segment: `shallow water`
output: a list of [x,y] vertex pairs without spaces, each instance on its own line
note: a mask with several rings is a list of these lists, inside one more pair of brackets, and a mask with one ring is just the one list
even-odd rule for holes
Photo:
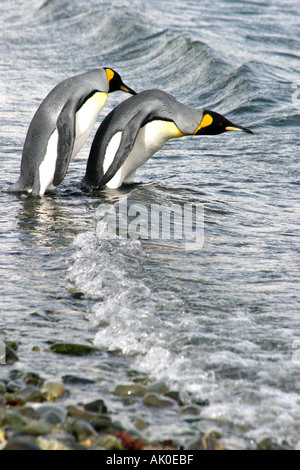
[[[32,1],[30,7],[21,1],[5,1],[1,2],[0,73],[1,77],[0,168],[0,277],[1,309],[0,328],[5,338],[19,342],[19,361],[12,367],[56,379],[70,373],[95,380],[95,384],[73,388],[70,400],[103,396],[109,407],[123,423],[131,427],[137,414],[150,423],[146,433],[152,438],[173,438],[184,442],[204,430],[213,428],[224,434],[258,441],[267,436],[296,447],[299,440],[300,400],[299,321],[299,129],[300,92],[299,71],[299,6],[297,1],[247,2],[232,1],[208,2],[188,1],[183,12],[180,1],[140,2]],[[83,192],[78,185],[83,176],[92,136],[72,164],[56,194],[39,199],[6,193],[7,186],[17,180],[23,142],[32,116],[43,97],[63,78],[97,66],[109,66],[118,70],[127,84],[138,91],[148,88],[162,88],[189,106],[210,108],[253,130],[255,135],[235,133],[209,138],[187,138],[171,141],[137,172],[137,181],[142,183],[120,191]],[[186,250],[182,241],[102,237],[107,227],[107,213],[114,211],[119,197],[150,210],[151,204],[165,206],[188,204],[204,207],[204,245]],[[157,411],[135,404],[125,407],[112,393],[116,384],[129,382],[129,369],[155,380],[164,379],[187,403],[203,399],[208,404],[201,409],[200,420],[190,419],[171,409]],[[91,343],[97,346],[98,352],[86,358],[54,357],[47,349],[55,341]],[[99,120],[127,96],[120,93],[111,94]],[[10,367],[0,365],[0,376],[7,376]],[[84,296],[71,295],[74,290]]]

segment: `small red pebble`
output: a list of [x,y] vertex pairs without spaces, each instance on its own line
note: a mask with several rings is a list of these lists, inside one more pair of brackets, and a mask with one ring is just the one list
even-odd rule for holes
[[117,431],[116,433],[116,437],[118,437],[121,441],[123,447],[127,450],[142,450],[144,447],[144,441],[141,439],[133,440],[133,438],[127,433],[123,431]]

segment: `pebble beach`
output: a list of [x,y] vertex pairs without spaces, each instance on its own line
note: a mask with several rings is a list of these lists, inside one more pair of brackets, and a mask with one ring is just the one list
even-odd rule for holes
[[[200,432],[198,437],[190,439],[183,445],[171,439],[153,442],[147,439],[147,423],[137,415],[132,428],[126,430],[110,412],[105,403],[105,394],[91,402],[86,402],[83,395],[82,402],[72,403],[72,389],[79,384],[89,385],[90,380],[73,375],[65,375],[60,382],[48,381],[33,372],[23,372],[18,369],[18,347],[16,343],[6,343],[7,366],[10,370],[6,378],[0,380],[0,450],[93,450],[116,451],[170,451],[233,450],[243,449],[256,450],[290,450],[289,446],[278,445],[269,438],[257,443],[240,438],[228,438],[213,430]],[[201,408],[207,406],[206,402],[184,405],[176,391],[169,390],[164,382],[147,383],[147,379],[136,378],[129,383],[116,385],[114,393],[123,403],[125,407],[137,401],[141,406],[150,407],[164,411],[169,407],[176,408],[179,414],[185,414],[189,419],[200,420]],[[49,349],[49,354],[67,354],[75,357],[89,354],[92,348],[87,345],[61,343],[52,345]]]

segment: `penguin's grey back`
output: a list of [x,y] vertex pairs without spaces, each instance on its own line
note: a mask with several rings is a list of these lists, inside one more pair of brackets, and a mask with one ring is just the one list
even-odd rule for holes
[[[139,93],[129,98],[113,109],[109,115],[105,118],[104,122],[109,119],[111,134],[124,129],[128,121],[134,117],[139,111],[145,114],[145,121],[142,125],[153,120],[169,120],[175,123],[182,133],[189,135],[196,129],[201,121],[203,114],[203,110],[193,109],[177,101],[174,97],[163,91],[158,89],[151,89]],[[108,134],[106,137],[109,138]]]

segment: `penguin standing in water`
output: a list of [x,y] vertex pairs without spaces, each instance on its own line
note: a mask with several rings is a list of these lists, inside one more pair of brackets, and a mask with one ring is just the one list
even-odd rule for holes
[[103,121],[95,135],[90,152],[83,184],[99,188],[105,185],[109,188],[114,189],[118,188],[124,183],[132,183],[137,169],[142,165],[170,139],[191,135],[216,135],[229,131],[241,131],[252,134],[251,130],[234,124],[218,113],[208,110],[199,110],[190,108],[179,102],[172,96],[160,90],[153,89],[141,92],[123,102],[110,112]]
[[108,93],[119,90],[134,94],[133,90],[124,84],[119,74],[110,68],[99,68],[69,78],[58,84],[47,96],[36,111],[28,130],[23,149],[21,165],[21,173],[18,181],[8,188],[12,192],[21,192],[25,191],[42,196],[47,189],[52,189],[62,181],[67,171],[70,162],[79,151],[89,136],[100,113],[106,102]]

